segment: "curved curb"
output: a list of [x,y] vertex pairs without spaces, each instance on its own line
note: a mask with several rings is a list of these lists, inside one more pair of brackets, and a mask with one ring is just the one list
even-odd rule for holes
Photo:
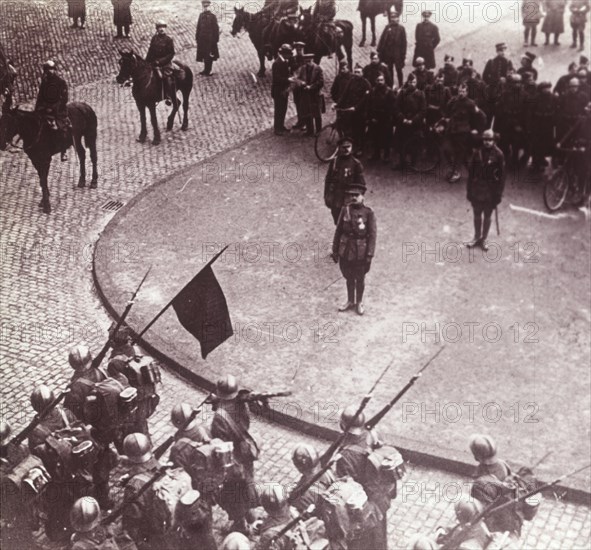
[[[459,458],[442,456],[443,450],[430,443],[399,437],[396,444],[406,461],[423,467],[441,470],[464,477],[470,478],[474,471],[475,465]],[[119,320],[121,312],[117,311],[109,299],[98,278],[96,268],[96,257],[97,245],[105,229],[125,215],[147,192],[188,169],[184,167],[156,181],[131,199],[121,210],[117,212],[104,228],[95,244],[93,252],[92,276],[95,287],[102,304],[114,320]],[[271,408],[263,415],[264,419],[317,438],[328,440],[335,440],[340,433],[335,430],[292,416]],[[177,374],[196,386],[209,392],[215,390],[215,382],[195,373],[152,345],[142,337],[137,342],[154,357]],[[567,483],[558,484],[548,491],[548,496],[558,493],[561,499],[591,507],[591,487],[584,489]],[[198,166],[271,132],[267,130],[224,149],[212,157],[195,163],[192,167]],[[564,472],[559,473],[549,472],[554,480]],[[133,330],[132,335],[137,336]]]

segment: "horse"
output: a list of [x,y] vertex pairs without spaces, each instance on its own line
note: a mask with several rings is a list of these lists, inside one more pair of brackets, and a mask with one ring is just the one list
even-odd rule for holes
[[279,49],[283,44],[291,44],[294,42],[302,40],[304,36],[300,31],[298,27],[293,25],[285,18],[280,20],[273,20],[263,29],[263,39],[266,57],[270,61],[276,57]]
[[376,46],[376,39],[375,20],[378,15],[383,14],[387,16],[387,14],[392,6],[396,3],[392,0],[359,0],[358,11],[359,11],[362,24],[362,38],[359,44],[360,48],[365,45],[366,37],[366,24],[368,17],[370,20],[370,24],[372,36],[371,44],[372,48]]
[[[300,8],[300,15],[299,24],[306,47],[307,51],[314,54],[314,61],[318,64],[323,56],[331,55],[335,52],[339,61],[345,58],[345,52],[350,70],[352,70],[353,25],[350,21],[344,20],[333,20],[332,22],[316,21],[312,14],[312,7],[307,8]],[[343,47],[345,51],[343,54]]]
[[[71,124],[66,139],[61,132],[50,127],[46,118],[37,112],[26,111],[12,106],[12,101],[9,95],[2,108],[2,114],[0,118],[0,150],[6,150],[8,144],[18,135],[22,141],[22,148],[29,158],[39,175],[42,194],[42,199],[39,205],[47,215],[52,211],[49,198],[48,175],[53,155],[62,151],[64,145],[70,146],[74,144],[80,165],[79,188],[85,187],[86,175],[85,161],[86,157],[85,147],[89,149],[92,165],[92,177],[90,188],[96,188],[98,179],[96,142],[97,138],[97,117],[95,112],[88,104],[81,102],[72,102],[67,105],[67,111]],[[81,142],[84,137],[84,146]]]
[[246,12],[244,8],[234,8],[235,16],[233,21],[231,33],[234,38],[243,28],[248,33],[251,41],[257,51],[260,67],[257,76],[264,77],[266,72],[265,63],[265,55],[266,53],[263,35],[265,28],[270,22],[270,17],[267,16],[268,10],[255,13]]
[[[116,78],[117,83],[124,84],[130,80],[132,81],[132,94],[140,114],[141,128],[138,141],[143,144],[147,138],[146,116],[145,109],[149,110],[154,136],[151,144],[157,145],[161,142],[161,138],[156,115],[156,103],[164,99],[162,83],[151,64],[132,51],[120,51],[119,72]],[[175,116],[179,109],[181,103],[176,94],[180,90],[183,100],[183,118],[181,130],[185,131],[188,127],[188,120],[189,98],[193,84],[193,73],[188,66],[175,60],[173,63],[178,66],[174,71],[175,92],[172,98],[172,110],[167,120],[167,131],[172,130]]]
[[1,43],[0,45],[0,95],[6,99],[11,96],[14,90],[14,84],[17,74],[10,60],[6,56]]

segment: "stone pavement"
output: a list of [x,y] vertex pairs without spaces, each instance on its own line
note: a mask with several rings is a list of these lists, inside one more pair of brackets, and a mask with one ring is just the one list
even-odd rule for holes
[[[1,155],[1,278],[0,301],[2,308],[0,343],[2,382],[1,416],[19,429],[32,416],[27,398],[36,383],[46,383],[53,387],[63,387],[70,374],[66,359],[68,347],[82,340],[91,343],[96,350],[102,344],[110,321],[98,300],[91,276],[92,256],[98,236],[113,215],[100,207],[108,200],[126,202],[155,181],[239,142],[270,126],[271,108],[267,82],[255,83],[246,68],[256,70],[254,51],[246,36],[235,40],[228,36],[228,21],[223,38],[224,57],[215,67],[218,76],[198,83],[193,97],[189,131],[166,134],[159,149],[133,142],[140,127],[129,89],[121,89],[112,82],[117,66],[109,2],[86,3],[93,8],[85,31],[68,30],[63,1],[33,2],[0,2],[0,38],[19,68],[18,90],[20,103],[34,98],[41,62],[50,55],[64,65],[73,100],[87,101],[99,114],[99,190],[79,190],[75,188],[77,168],[74,160],[61,164],[55,160],[50,175],[54,211],[48,218],[37,210],[39,195],[37,176],[29,162],[19,153]],[[389,523],[393,548],[402,548],[411,535],[449,522],[457,479],[447,474],[414,466],[399,500],[394,502]],[[589,546],[590,519],[588,507],[562,502],[547,501],[524,534],[526,548],[584,548]],[[135,23],[132,29],[134,43],[144,54],[152,31],[151,21],[162,16],[174,17],[179,58],[194,66],[193,26],[197,13],[194,2],[151,2],[147,0],[133,2]],[[277,426],[260,423],[254,431],[263,442],[263,455],[257,471],[262,480],[286,480],[295,474],[289,460],[292,444],[309,438]],[[168,372],[164,378],[162,403],[151,424],[158,442],[168,430],[168,410],[180,399],[197,403],[202,392]],[[104,252],[116,256],[122,262],[130,262],[135,252],[124,242],[118,249]],[[325,62],[326,73],[332,74],[332,63]],[[190,21],[182,16],[193,9]]]

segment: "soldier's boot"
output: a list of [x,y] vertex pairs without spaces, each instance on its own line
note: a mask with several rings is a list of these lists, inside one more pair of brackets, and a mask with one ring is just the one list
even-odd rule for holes
[[481,221],[480,217],[474,216],[473,223],[474,221],[474,236],[473,240],[465,244],[469,248],[473,248],[479,245],[481,238]]
[[343,305],[338,308],[339,311],[343,312],[355,307],[355,281],[348,279],[346,281],[348,299]]
[[485,217],[483,223],[482,237],[480,241],[480,245],[483,251],[488,251],[489,247],[487,243],[487,239],[491,224],[493,218],[489,217]]
[[584,34],[581,30],[579,33],[579,50],[577,51],[583,51],[584,49]]
[[570,48],[576,48],[577,46],[577,34],[578,36],[577,30],[572,29],[572,40],[573,40],[571,45]]
[[362,303],[365,286],[364,279],[357,279],[355,282],[357,300],[356,307],[356,313],[361,316],[365,314],[365,309],[363,303]]

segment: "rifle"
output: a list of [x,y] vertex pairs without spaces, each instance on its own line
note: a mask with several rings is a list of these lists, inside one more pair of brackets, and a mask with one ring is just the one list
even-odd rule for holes
[[162,465],[143,486],[129,499],[124,499],[109,515],[102,519],[101,524],[104,525],[108,525],[117,519],[123,512],[126,507],[132,502],[138,499],[155,483],[165,475],[167,470],[171,468],[173,464]]
[[322,466],[320,470],[313,475],[306,483],[299,487],[297,487],[292,491],[287,499],[288,503],[292,504],[314,485],[331,467],[335,463],[342,457],[338,453],[333,456],[329,460],[326,465]]
[[190,415],[186,421],[179,427],[175,434],[170,436],[154,450],[152,454],[156,459],[160,459],[172,444],[175,442],[176,438],[184,432],[194,420],[201,410],[201,408],[207,401],[211,395],[210,393],[205,399],[198,407],[193,409]]
[[443,345],[408,382],[396,396],[380,411],[367,422],[365,426],[367,430],[372,430],[403,396],[422,374],[422,373],[438,355],[442,352],[446,345]]
[[320,458],[320,463],[323,467],[329,462],[333,454],[342,446],[356,419],[360,416],[371,399],[372,399],[374,390],[390,368],[394,360],[393,358],[374,383],[368,394],[364,396],[355,414],[344,428],[342,432],[339,436],[329,447]]
[[[276,397],[285,397],[293,395],[291,391],[267,392],[261,392],[257,393],[246,389],[243,389],[238,392],[236,399],[237,402],[246,403],[250,403],[259,401],[266,402],[270,399]],[[208,397],[207,404],[217,405],[220,399],[216,394],[212,394]]]
[[70,385],[68,385],[64,391],[59,393],[41,412],[37,413],[31,422],[19,433],[10,440],[8,444],[13,444],[16,446],[20,445],[33,431],[49,414],[65,397],[70,390]]
[[[136,297],[143,284],[151,270],[152,266],[150,267],[137,287],[130,300],[129,300],[123,313],[117,322],[111,334],[115,334],[123,324],[133,305]],[[93,360],[91,366],[92,368],[96,368],[100,365],[109,349],[111,346],[111,338],[109,338],[97,356]]]
[[310,518],[314,513],[316,508],[314,504],[310,504],[310,506],[303,512],[299,515],[288,522],[277,534],[273,536],[270,542],[270,548],[275,548],[275,544],[285,535],[295,527],[300,521],[304,521]]
[[487,505],[482,511],[475,515],[473,519],[457,530],[458,526],[452,530],[453,536],[447,540],[440,550],[451,550],[457,548],[459,544],[467,538],[478,525],[482,521],[489,515],[495,514],[504,509],[526,500],[531,497],[554,486],[563,480],[576,474],[590,467],[591,463],[574,470],[557,478],[551,482],[542,485],[518,497],[513,498],[500,504],[496,500]]

